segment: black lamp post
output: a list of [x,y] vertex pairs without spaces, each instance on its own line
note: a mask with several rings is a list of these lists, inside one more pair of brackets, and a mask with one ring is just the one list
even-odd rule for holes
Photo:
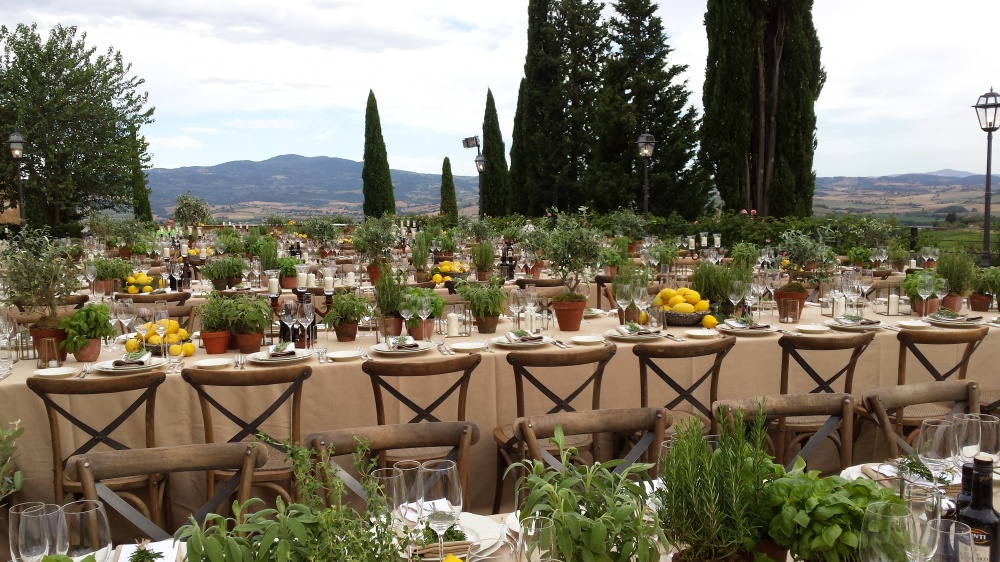
[[20,162],[23,156],[23,150],[24,138],[19,132],[13,132],[9,137],[8,142],[12,157],[16,163],[16,169],[19,198],[19,212],[22,225],[25,220],[25,208],[22,184]]
[[991,91],[979,97],[977,104],[973,106],[976,110],[981,129],[987,132],[987,159],[985,189],[984,222],[983,247],[981,258],[981,267],[990,267],[991,193],[991,161],[993,132],[1000,128],[1000,121],[996,118],[1000,107],[1000,97],[991,87]]
[[640,157],[644,160],[644,223],[648,224],[648,211],[649,189],[648,167],[656,142],[652,134],[645,133],[639,135],[637,143]]
[[477,148],[477,155],[474,161],[479,177],[479,215],[484,217],[483,204],[482,175],[486,169],[485,160],[480,149],[480,142],[478,136],[466,138],[463,141],[463,148]]

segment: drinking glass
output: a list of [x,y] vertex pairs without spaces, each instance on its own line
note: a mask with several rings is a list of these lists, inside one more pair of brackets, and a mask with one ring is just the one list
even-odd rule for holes
[[181,280],[183,276],[183,263],[173,263],[170,268],[170,273],[171,277],[175,280],[175,285],[180,291],[181,287]]
[[467,562],[519,562],[518,551],[514,545],[505,539],[483,539],[470,543],[467,553]]
[[[116,323],[120,321],[122,314],[122,303],[119,301],[113,300],[108,303],[109,309],[109,321],[113,330],[117,333]],[[115,342],[116,338],[116,334],[105,338],[107,345],[107,351],[116,351],[117,347]]]
[[298,309],[298,320],[300,325],[304,328],[305,336],[304,335],[306,348],[310,348],[311,338],[311,326],[315,319],[315,311],[313,303],[311,301],[311,295],[307,295],[306,300],[300,303]]
[[294,341],[294,327],[296,326],[298,318],[298,302],[293,300],[286,300],[281,303],[280,313],[280,318],[282,322],[286,327],[288,331],[288,341]]
[[519,290],[512,290],[508,296],[508,307],[512,315],[512,321],[516,328],[520,328],[519,315],[523,306],[523,293]]
[[11,375],[15,356],[17,352],[15,345],[6,334],[0,335],[0,381]]
[[924,419],[922,423],[914,447],[919,459],[938,480],[952,469],[953,463],[952,459],[955,455],[955,441],[953,433],[953,424],[950,420],[932,419]]
[[398,469],[393,467],[376,469],[371,472],[371,477],[378,486],[381,494],[372,494],[367,497],[369,505],[369,509],[374,512],[380,512],[384,511],[394,515],[397,510],[395,491],[398,486],[395,481],[402,477],[402,472]]
[[251,272],[253,276],[257,281],[257,285],[261,287],[261,264],[258,257],[254,257],[251,263]]
[[728,298],[733,305],[735,311],[738,303],[742,301],[746,293],[746,284],[742,281],[736,280],[731,283],[729,290]]
[[971,528],[967,524],[947,519],[939,519],[926,523],[926,532],[913,539],[919,539],[919,542],[912,542],[907,551],[908,561],[913,562],[973,562],[975,558],[973,537]]
[[93,284],[93,291],[92,291],[96,301],[103,302],[105,296],[106,296],[107,291],[105,282],[99,283],[95,281]]
[[421,339],[426,339],[426,335],[424,333],[424,324],[432,311],[432,302],[430,297],[424,297],[420,299],[418,311],[417,313],[421,320]]
[[250,265],[246,260],[243,260],[241,268],[242,280],[243,286],[247,286],[249,281]]
[[632,300],[640,312],[639,317],[641,325],[642,314],[650,307],[650,299],[648,290],[645,284],[635,284],[632,289]]
[[399,314],[404,319],[403,323],[404,327],[408,327],[410,318],[414,315],[414,311],[412,303],[408,299],[401,302],[399,309]]
[[50,555],[65,555],[68,549],[68,538],[66,534],[65,517],[62,509],[60,505],[46,503],[24,511],[22,515],[23,518],[37,518],[41,520],[47,535],[48,545]]
[[456,523],[462,510],[462,490],[455,461],[447,460],[430,460],[421,464],[420,473],[422,484],[422,502],[421,511],[424,519],[429,527],[438,535],[439,553],[439,559],[444,559],[443,537],[446,530]]
[[616,307],[623,312],[631,304],[632,298],[632,288],[631,284],[621,283],[623,284],[613,284],[612,289],[615,300]]
[[[413,533],[419,526],[421,517],[422,489],[422,481],[420,471],[420,461],[408,460],[394,462],[393,468],[399,471],[400,477],[393,481],[394,487],[393,491],[395,508],[392,514],[402,525],[408,529],[408,534]],[[407,541],[408,547],[408,558],[412,559],[412,541]]]
[[42,512],[44,505],[21,512],[17,532],[17,548],[20,560],[24,562],[38,562],[45,556],[50,555],[50,534],[46,515]]
[[113,550],[111,544],[110,531],[107,516],[102,501],[81,500],[66,504],[63,508],[68,540],[68,546],[67,555],[76,560],[92,554],[95,558],[95,562],[109,562]]
[[518,556],[524,562],[538,562],[545,559],[558,558],[554,524],[551,518],[537,515],[527,517],[521,521],[521,528],[518,538]]
[[[153,321],[155,330],[160,339],[161,357],[165,357],[165,336],[169,329],[170,320],[168,311],[166,308],[166,303],[157,302],[154,311]],[[162,304],[163,306],[158,306]]]
[[8,510],[8,535],[11,558],[11,562],[22,562],[21,559],[19,545],[19,531],[21,522],[22,514],[28,511],[39,508],[46,505],[40,502],[27,502],[14,505]]
[[862,269],[858,280],[858,284],[860,295],[862,302],[862,308],[861,315],[863,315],[864,308],[866,308],[867,300],[867,295],[874,285],[874,275],[872,269]]
[[886,502],[873,502],[866,507],[861,530],[859,555],[862,562],[904,561],[909,559],[909,553],[911,552],[908,528],[909,514],[908,508],[902,504]]
[[982,426],[979,414],[956,414],[952,419],[953,427],[954,447],[955,453],[954,462],[959,470],[964,463],[972,463],[975,456],[981,452]]

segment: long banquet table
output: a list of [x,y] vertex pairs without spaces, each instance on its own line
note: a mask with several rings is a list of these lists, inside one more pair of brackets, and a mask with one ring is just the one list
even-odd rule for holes
[[[496,456],[492,428],[515,419],[515,389],[513,371],[505,359],[506,349],[493,345],[494,353],[484,353],[470,383],[467,419],[479,426],[482,436],[473,451],[470,473],[472,511],[487,512],[491,504],[495,480]],[[359,361],[320,364],[311,357],[312,376],[305,384],[302,417],[302,435],[315,431],[376,424],[372,386]],[[16,462],[27,478],[16,501],[52,501],[50,431],[42,401],[24,385],[35,369],[35,360],[20,360],[11,376],[0,382],[0,423],[19,420],[26,433],[18,442],[19,456]],[[720,399],[779,393],[780,360],[779,333],[758,337],[741,337],[723,364],[719,389]],[[169,374],[157,394],[155,432],[158,446],[204,442],[203,423],[195,394],[178,373]],[[873,343],[858,362],[853,392],[858,395],[872,388],[896,384],[898,345],[894,331],[879,329]],[[630,343],[617,342],[617,353],[605,371],[601,406],[605,408],[639,407],[638,361]],[[968,378],[980,381],[984,388],[1000,388],[996,373],[1000,355],[996,330],[992,331],[971,361]],[[63,402],[72,412],[109,421],[131,402],[131,396],[78,396]],[[277,396],[280,390],[260,388],[240,395],[233,411],[247,415],[261,411]],[[452,382],[406,381],[400,388],[418,403],[427,404]],[[667,370],[687,386],[710,367],[710,359],[675,360]],[[587,321],[577,333],[550,331],[549,335],[567,342],[575,335],[604,332],[618,326],[617,318],[600,317]],[[332,335],[320,334],[320,344],[332,351],[374,345],[374,336],[362,336],[354,343],[337,343]],[[141,416],[117,435],[129,446],[141,446],[144,435]],[[931,360],[954,365],[963,351],[957,346],[942,346],[927,353]],[[676,395],[654,377],[650,386],[651,405],[664,405]],[[197,478],[186,499],[183,490],[173,492],[174,501],[189,508],[202,495]],[[63,424],[63,445],[74,448],[85,442],[88,436]],[[908,366],[908,382],[929,381],[931,377],[913,360]],[[575,388],[582,370],[560,373],[557,387]],[[551,405],[534,392],[527,403],[528,413],[540,413]],[[287,414],[282,420],[264,427],[267,432],[282,435],[288,432]],[[410,413],[401,407],[390,410],[389,424],[408,420]],[[806,307],[802,322],[825,322],[818,309]],[[231,435],[234,429],[216,415],[216,435]],[[431,350],[404,360],[432,360],[440,357],[437,351]],[[791,391],[810,391],[804,372],[796,371],[800,386]],[[197,360],[210,357],[200,348],[195,356],[184,359],[188,368]],[[453,414],[458,399],[454,396],[439,411]],[[696,391],[700,400],[707,403],[709,388],[707,382]],[[563,353],[558,347],[545,345],[536,353]],[[589,393],[574,402],[582,409],[589,408]],[[475,332],[471,338],[448,339],[478,341],[489,337]],[[669,327],[669,332],[684,337],[685,327]],[[501,321],[498,335],[512,326],[509,321]],[[908,317],[879,318],[889,324]],[[105,351],[101,360],[113,359],[117,355]],[[869,451],[859,451],[859,461],[864,461]],[[664,339],[664,345],[686,345]],[[764,322],[777,323],[764,312]],[[80,366],[70,357],[67,366]],[[846,362],[846,352],[837,367]],[[835,363],[824,361],[818,368]],[[828,337],[821,334],[799,337]]]

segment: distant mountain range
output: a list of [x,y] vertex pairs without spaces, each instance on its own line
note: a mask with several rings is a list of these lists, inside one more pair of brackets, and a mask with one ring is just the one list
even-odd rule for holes
[[[259,218],[271,212],[298,217],[314,214],[343,213],[360,214],[362,203],[362,163],[341,158],[282,155],[261,162],[235,161],[207,167],[155,168],[148,171],[151,204],[154,215],[161,218],[170,216],[178,195],[188,191],[208,201],[217,218],[239,221]],[[895,194],[926,191],[948,187],[970,190],[981,189],[985,181],[985,175],[947,169],[934,172],[876,177],[817,177],[817,199],[821,199],[824,192],[853,193],[891,192]],[[441,174],[423,174],[400,170],[391,170],[397,205],[404,212],[437,212],[440,194]],[[478,203],[478,176],[454,176],[459,209],[476,207]]]

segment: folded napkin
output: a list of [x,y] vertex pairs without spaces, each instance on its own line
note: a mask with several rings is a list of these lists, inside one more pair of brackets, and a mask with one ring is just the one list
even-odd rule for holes
[[623,335],[630,336],[652,335],[659,334],[661,330],[655,330],[641,329],[636,332],[630,332],[626,326],[618,326],[617,331]]
[[[450,542],[444,542],[444,555],[452,554],[462,557],[468,552],[471,541],[454,541]],[[437,543],[432,544],[414,549],[414,555],[422,557],[437,558],[439,551],[439,547]]]
[[532,335],[518,336],[513,332],[507,332],[506,336],[509,342],[514,343],[533,342],[537,341],[541,341],[545,338],[539,334],[538,336]]
[[269,358],[273,358],[290,357],[296,355],[294,346],[288,345],[280,348],[276,345],[270,348],[268,355]]
[[125,355],[121,359],[113,361],[112,364],[115,367],[145,365],[148,360],[152,358],[152,352],[146,352],[138,356]]
[[834,319],[842,325],[851,326],[855,325],[864,326],[872,326],[881,324],[879,320],[866,319],[858,320],[849,319],[844,317],[838,317]]
[[403,342],[397,343],[394,347],[394,349],[420,349],[420,344],[413,342]]
[[770,329],[770,325],[766,324],[761,324],[753,323],[748,325],[733,319],[726,319],[725,324],[731,328],[735,329],[758,330],[765,330]]

